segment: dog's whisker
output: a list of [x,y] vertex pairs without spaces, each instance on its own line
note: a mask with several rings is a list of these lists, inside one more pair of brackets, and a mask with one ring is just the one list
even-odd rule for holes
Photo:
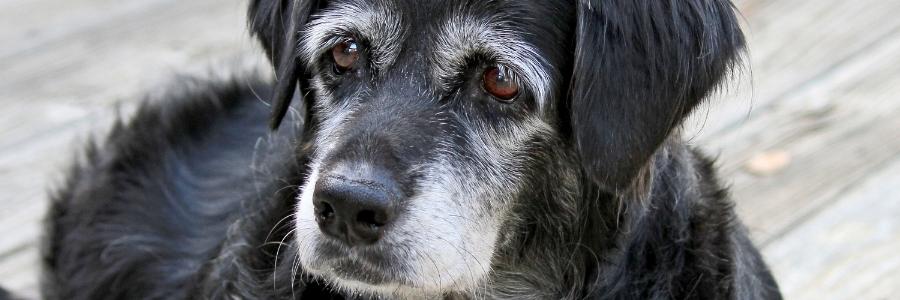
[[285,220],[292,219],[296,218],[296,212],[292,212],[279,220],[274,224],[267,234],[265,239],[263,241],[268,242],[273,233],[279,229],[279,227]]
[[290,229],[285,235],[282,240],[278,242],[278,246],[276,247],[276,251],[273,266],[272,276],[273,286],[273,290],[277,290],[277,275],[278,265],[280,254],[281,247],[285,245],[285,240],[289,239],[292,236],[296,229]]

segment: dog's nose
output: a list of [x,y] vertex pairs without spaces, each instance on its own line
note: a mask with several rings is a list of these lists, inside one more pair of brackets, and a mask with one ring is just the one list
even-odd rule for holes
[[350,179],[342,176],[327,176],[318,184],[314,197],[314,206],[316,219],[320,229],[324,234],[342,241],[351,246],[370,245],[378,241],[384,233],[385,228],[393,220],[395,207],[393,199],[394,184],[392,180],[385,178]]

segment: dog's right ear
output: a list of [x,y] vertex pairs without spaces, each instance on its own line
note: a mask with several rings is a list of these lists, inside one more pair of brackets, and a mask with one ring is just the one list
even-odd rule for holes
[[298,42],[302,26],[306,24],[313,12],[323,4],[324,0],[251,0],[248,16],[251,33],[259,39],[276,71],[276,82],[272,98],[272,113],[270,126],[273,130],[278,128],[286,114],[295,91],[300,83],[299,81],[307,72],[301,69],[305,65],[299,61],[298,48]]

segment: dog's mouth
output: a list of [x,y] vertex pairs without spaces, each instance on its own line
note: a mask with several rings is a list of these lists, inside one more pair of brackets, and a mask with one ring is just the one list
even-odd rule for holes
[[332,276],[338,279],[343,280],[353,281],[369,285],[380,286],[396,283],[396,280],[387,274],[384,270],[373,268],[370,264],[346,258],[329,261],[326,265]]
[[400,269],[397,264],[393,264],[386,253],[372,249],[349,249],[335,245],[326,241],[316,246],[317,262],[304,267],[311,272],[328,280],[335,280],[373,286],[384,286],[409,285],[404,278]]

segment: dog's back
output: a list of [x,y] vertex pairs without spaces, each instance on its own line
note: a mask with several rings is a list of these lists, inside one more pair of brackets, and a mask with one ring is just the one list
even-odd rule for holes
[[[73,299],[116,299],[183,298],[192,290],[205,290],[215,296],[215,289],[229,289],[227,278],[212,286],[202,284],[204,277],[225,276],[215,272],[208,262],[231,259],[248,267],[268,262],[239,261],[239,251],[259,251],[267,236],[278,243],[277,233],[251,234],[247,228],[270,229],[280,217],[266,214],[291,211],[287,207],[276,209],[278,197],[271,197],[280,187],[272,182],[293,167],[290,156],[273,165],[271,157],[282,156],[291,148],[279,144],[287,142],[290,129],[279,136],[270,136],[265,126],[269,108],[258,99],[267,96],[262,84],[231,83],[215,83],[192,81],[160,101],[147,101],[129,123],[117,123],[105,141],[89,146],[83,161],[70,171],[68,182],[55,195],[48,217],[47,239],[43,255],[47,277],[43,281],[46,298]],[[221,268],[230,264],[215,263]]]

